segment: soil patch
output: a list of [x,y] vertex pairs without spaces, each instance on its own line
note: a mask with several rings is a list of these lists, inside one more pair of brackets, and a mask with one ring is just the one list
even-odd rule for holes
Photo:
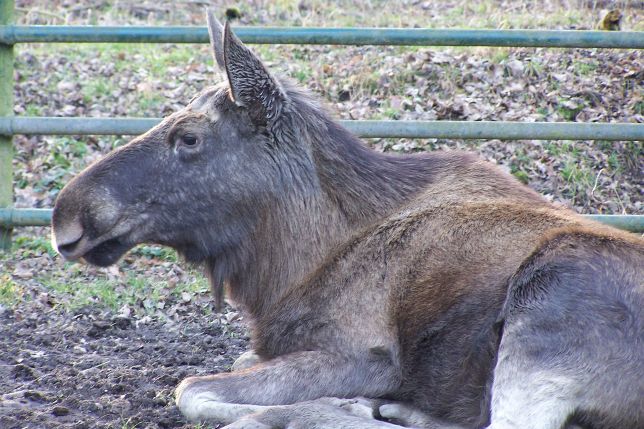
[[5,429],[32,428],[187,428],[193,426],[187,424],[174,404],[173,389],[186,376],[227,371],[237,356],[247,348],[248,338],[239,322],[224,324],[207,316],[190,316],[178,321],[159,321],[148,318],[136,319],[86,308],[72,313],[62,313],[52,309],[31,309],[39,311],[17,311],[0,308],[0,427]]

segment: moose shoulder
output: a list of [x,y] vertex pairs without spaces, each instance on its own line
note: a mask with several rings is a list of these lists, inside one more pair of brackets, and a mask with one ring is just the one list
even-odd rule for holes
[[146,242],[172,246],[189,261],[203,265],[219,303],[224,293],[247,313],[258,363],[241,371],[185,379],[177,389],[177,405],[187,418],[250,427],[372,428],[399,425],[429,427],[558,428],[573,424],[591,427],[642,427],[644,423],[644,241],[639,237],[605,227],[553,205],[494,166],[469,154],[453,152],[398,156],[373,152],[335,122],[309,95],[273,77],[257,57],[210,14],[208,21],[215,60],[228,76],[225,83],[202,92],[181,111],[83,171],[60,192],[53,214],[53,242],[62,256],[98,265],[111,265],[136,244]]

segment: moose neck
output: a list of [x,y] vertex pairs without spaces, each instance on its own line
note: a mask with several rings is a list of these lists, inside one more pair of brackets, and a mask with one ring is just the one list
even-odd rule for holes
[[369,149],[355,136],[335,122],[328,120],[326,129],[330,138],[316,147],[315,154],[318,175],[326,195],[347,220],[351,228],[361,228],[388,214],[415,196],[429,184],[437,168],[435,160],[431,155],[388,155]]
[[261,319],[263,315],[274,311],[280,300],[291,290],[297,287],[336,250],[341,243],[367,226],[384,217],[409,200],[431,181],[431,157],[385,155],[368,149],[355,137],[339,125],[324,117],[323,132],[313,133],[312,158],[315,165],[314,183],[309,183],[306,192],[298,192],[291,196],[275,202],[250,239],[251,243],[236,274],[229,278],[229,293],[232,299],[249,313],[251,319]]

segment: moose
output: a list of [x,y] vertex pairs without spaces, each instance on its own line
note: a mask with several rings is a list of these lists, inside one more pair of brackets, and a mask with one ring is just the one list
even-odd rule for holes
[[294,427],[367,429],[383,427],[552,429],[564,427],[611,428],[644,428],[644,239],[594,222],[550,202],[497,167],[469,153],[450,151],[403,155],[375,152],[339,124],[311,95],[284,79],[277,79],[254,53],[208,11],[208,25],[215,62],[227,76],[225,82],[200,92],[186,107],[79,173],[59,194],[53,214],[53,244],[64,258],[107,267],[140,242],[174,247],[186,261],[203,267],[219,305],[225,297],[245,312],[253,344],[231,372],[186,378],[176,389],[176,405],[187,419],[244,428]]

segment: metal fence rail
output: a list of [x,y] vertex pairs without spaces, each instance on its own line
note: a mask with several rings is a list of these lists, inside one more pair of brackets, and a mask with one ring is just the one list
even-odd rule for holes
[[[315,28],[285,27],[235,27],[235,32],[243,42],[254,44],[312,44],[357,45],[456,46],[539,47],[568,48],[607,48],[640,49],[644,48],[644,32],[615,32],[564,30],[491,30],[382,28]],[[55,26],[22,26],[6,25],[0,27],[0,43],[9,44],[32,42],[101,43],[208,43],[208,35],[206,27],[133,27]]]
[[[10,227],[21,226],[48,226],[51,222],[52,209],[0,209],[0,226]],[[644,231],[644,216],[632,215],[585,215],[583,216],[603,223],[612,226],[629,231],[636,232],[640,232]]]
[[[13,45],[19,43],[208,43],[207,28],[197,27],[90,27],[68,26],[13,26],[14,0],[0,0],[0,249],[11,247],[11,227],[50,224],[51,209],[13,209],[12,166],[12,134],[69,134],[74,135],[97,134],[141,134],[161,120],[154,118],[54,118],[13,117]],[[234,30],[245,43],[265,44],[397,45],[418,46],[471,46],[644,49],[644,32],[561,31],[531,30],[394,29],[386,28],[277,28],[241,27]],[[361,137],[489,139],[608,140],[644,140],[644,124],[478,122],[432,121],[340,121],[348,128]],[[591,215],[597,220],[629,231],[644,232],[644,216],[610,215]]]
[[[0,116],[9,116],[13,114],[13,78],[14,68],[13,64],[14,58],[13,49],[13,45],[0,43]],[[13,206],[13,177],[12,168],[13,152],[12,135],[0,135],[0,208]],[[0,0],[0,25],[11,24],[13,19],[14,5],[14,0]],[[0,250],[10,248],[11,244],[11,228],[0,226]]]
[[[493,139],[512,140],[525,139],[548,140],[624,140],[633,141],[644,140],[644,124],[571,123],[553,122],[469,121],[437,121],[345,120],[339,122],[360,137],[371,138],[377,137],[388,138],[434,138],[457,139]],[[80,118],[36,117],[0,117],[0,134],[10,135],[17,134],[100,135],[137,135],[143,133],[160,122],[161,118]]]

